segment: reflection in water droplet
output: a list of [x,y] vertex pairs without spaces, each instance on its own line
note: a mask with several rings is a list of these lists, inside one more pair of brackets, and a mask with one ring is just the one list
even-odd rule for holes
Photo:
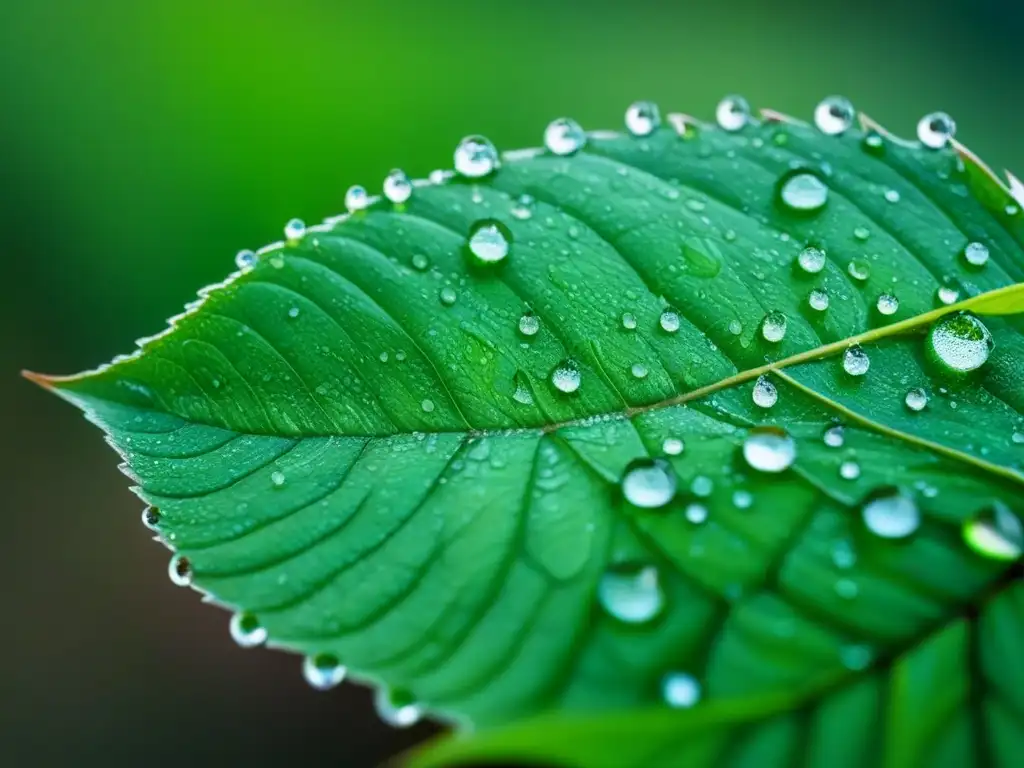
[[907,537],[916,531],[920,523],[920,512],[914,499],[904,491],[893,487],[889,487],[874,491],[862,508],[862,517],[868,529],[880,537],[894,539]]
[[258,260],[255,252],[251,250],[246,249],[238,252],[235,257],[235,263],[238,270],[244,270],[249,269],[255,266]]
[[285,238],[289,243],[293,243],[299,240],[304,236],[306,229],[305,223],[301,219],[293,218],[288,221],[284,228],[284,232]]
[[883,293],[877,298],[876,307],[879,313],[886,316],[890,316],[896,313],[899,308],[899,301],[897,297],[890,293]]
[[670,463],[664,459],[656,458],[641,458],[633,461],[628,465],[621,482],[622,492],[627,501],[635,506],[649,509],[662,507],[669,503],[675,495],[677,486],[677,479]]
[[970,266],[977,267],[981,267],[985,266],[989,259],[990,253],[988,247],[979,242],[970,242],[965,247],[963,251],[963,258]]
[[544,135],[544,144],[547,150],[556,155],[565,156],[573,154],[585,146],[586,142],[586,134],[577,122],[568,118],[561,118],[553,121],[547,126]]
[[170,579],[175,586],[186,587],[191,585],[193,576],[191,564],[188,558],[179,554],[172,557],[169,563],[168,572]]
[[761,328],[761,332],[764,339],[771,343],[777,343],[782,341],[786,334],[788,321],[785,315],[780,311],[774,310],[767,313],[762,321]]
[[818,312],[822,312],[828,309],[830,302],[829,294],[823,289],[816,288],[811,290],[808,296],[808,304],[810,308]]
[[978,369],[987,361],[994,347],[994,342],[991,334],[985,325],[971,313],[961,312],[953,315],[947,315],[935,323],[928,335],[928,347],[931,354],[943,365],[954,372],[965,373]]
[[845,429],[841,426],[837,425],[827,429],[823,435],[823,441],[826,446],[834,448],[842,447],[845,442]]
[[680,438],[670,437],[664,440],[662,444],[662,450],[667,455],[673,456],[681,454],[684,449],[684,443]]
[[956,125],[954,121],[948,114],[941,112],[934,112],[923,117],[919,122],[917,128],[917,135],[922,144],[931,149],[939,149],[945,147],[955,135]]
[[395,204],[400,204],[406,202],[410,197],[413,191],[413,186],[407,175],[401,169],[392,169],[383,182],[383,192],[385,197],[391,202]]
[[383,688],[378,688],[374,699],[376,711],[381,720],[393,727],[406,728],[416,724],[422,717],[422,708],[410,693],[402,690],[390,690]]
[[660,111],[657,105],[649,101],[638,101],[630,105],[625,114],[625,122],[627,129],[633,136],[644,137],[649,135],[661,125]]
[[746,99],[741,96],[731,95],[722,99],[716,107],[716,120],[719,126],[727,131],[738,131],[751,121],[751,109]]
[[159,508],[148,506],[143,510],[141,518],[144,525],[150,530],[157,531],[161,518]]
[[526,313],[521,316],[518,323],[519,332],[524,336],[531,337],[538,333],[540,326],[539,320],[534,314]]
[[818,176],[806,171],[795,171],[789,173],[780,180],[777,197],[782,206],[793,212],[805,214],[820,211],[827,203],[829,190],[827,185]]
[[755,405],[765,409],[773,407],[776,403],[778,399],[778,394],[776,386],[766,375],[762,375],[757,380],[752,391],[752,398]]
[[855,345],[850,347],[845,351],[843,359],[843,368],[846,373],[852,376],[861,376],[867,373],[870,367],[870,360],[866,352],[859,345]]
[[657,617],[664,608],[665,598],[659,582],[659,574],[654,566],[636,562],[627,562],[610,566],[602,575],[598,587],[598,601],[608,614],[622,622],[633,624],[646,623]]
[[822,132],[829,135],[837,135],[843,133],[851,127],[855,116],[855,108],[849,100],[841,96],[831,96],[818,103],[814,113],[814,121],[817,128]]
[[694,706],[701,698],[701,687],[698,681],[690,674],[679,672],[673,672],[666,675],[662,680],[661,686],[663,699],[668,706],[674,708],[688,708]]
[[866,281],[871,276],[871,268],[869,263],[863,259],[854,259],[849,263],[847,271],[851,277],[859,281]]
[[826,263],[826,252],[814,246],[808,246],[799,253],[797,260],[799,267],[805,272],[811,274],[816,274],[822,271]]
[[861,474],[861,470],[860,465],[855,461],[849,460],[844,462],[840,465],[839,472],[841,478],[847,480],[855,480],[859,478]]
[[973,550],[986,557],[997,560],[1006,561],[1016,560],[1024,551],[1024,527],[1019,519],[1010,508],[1000,502],[995,502],[964,522],[963,529],[964,540]]
[[260,623],[256,616],[250,613],[242,612],[232,615],[229,624],[230,636],[241,648],[250,648],[258,646],[265,642],[268,635],[267,631]]
[[776,473],[786,470],[794,463],[796,456],[796,442],[784,431],[776,427],[759,427],[750,431],[743,444],[743,455],[748,465],[761,472]]
[[581,384],[581,373],[576,363],[571,360],[564,360],[555,367],[552,371],[550,379],[554,387],[561,392],[566,393],[572,393],[577,391]]
[[369,196],[365,188],[359,185],[352,185],[346,192],[344,202],[347,212],[354,213],[363,210],[369,205]]
[[911,411],[916,412],[920,412],[927,406],[928,400],[928,393],[922,388],[918,387],[909,389],[905,396],[905,405]]
[[495,171],[499,166],[499,155],[493,144],[483,136],[473,135],[464,138],[458,145],[454,153],[454,170],[463,177],[472,178],[482,178]]
[[510,251],[512,242],[512,234],[508,227],[501,222],[493,219],[485,219],[476,222],[471,226],[467,242],[468,251],[478,264],[489,265],[501,262],[507,257]]
[[678,314],[675,310],[669,309],[665,309],[662,313],[659,319],[659,323],[662,329],[669,333],[674,333],[678,331],[680,327],[680,319]]
[[328,690],[337,686],[344,680],[347,670],[334,655],[323,653],[305,657],[303,661],[303,675],[307,683],[316,690]]

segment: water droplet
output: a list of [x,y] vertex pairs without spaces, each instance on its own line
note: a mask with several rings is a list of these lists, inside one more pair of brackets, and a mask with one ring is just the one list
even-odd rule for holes
[[485,219],[474,223],[471,227],[467,243],[469,252],[479,264],[489,265],[502,262],[509,254],[512,242],[512,234],[508,227],[501,222],[493,219]]
[[523,335],[529,337],[535,336],[539,332],[540,322],[536,316],[530,313],[525,313],[520,318],[518,324],[519,332]]
[[894,204],[899,202],[901,200],[901,196],[898,190],[892,189],[887,189],[884,194],[886,201]]
[[298,317],[300,313],[299,307],[290,307],[287,314],[289,318],[294,319]]
[[748,509],[752,506],[754,498],[751,492],[740,489],[733,492],[732,499],[733,505],[738,509]]
[[360,185],[353,185],[348,188],[345,195],[344,202],[346,210],[350,213],[353,213],[364,210],[369,204],[369,196],[365,188]]
[[375,694],[375,708],[380,719],[392,727],[406,728],[416,724],[422,717],[423,709],[410,693],[403,690],[378,688]]
[[345,678],[347,670],[333,654],[322,653],[305,657],[303,664],[303,675],[307,683],[315,689],[326,691],[339,685]]
[[940,286],[937,290],[936,296],[939,302],[943,305],[951,305],[957,302],[960,296],[959,291],[953,288],[946,286]]
[[648,369],[644,364],[640,363],[634,363],[631,367],[631,372],[634,377],[638,379],[644,379],[648,374]]
[[638,101],[630,105],[625,114],[625,124],[630,134],[639,137],[644,137],[649,135],[661,125],[660,111],[657,105],[649,101]]
[[780,428],[774,427],[759,427],[750,431],[743,444],[743,455],[748,465],[761,472],[778,473],[787,469],[794,463],[796,456],[796,444],[792,437]]
[[666,455],[673,456],[680,455],[684,449],[684,443],[680,438],[670,437],[664,440],[662,444],[662,450]]
[[990,253],[988,247],[979,242],[970,242],[965,247],[963,251],[963,259],[970,265],[974,267],[983,267],[988,262]]
[[1016,560],[1024,551],[1024,527],[1018,517],[1005,505],[1000,502],[994,503],[963,523],[963,538],[973,550],[988,558],[1004,561]]
[[946,146],[955,135],[956,127],[955,121],[947,114],[943,112],[935,112],[922,117],[917,126],[917,135],[922,144],[931,149],[940,149]]
[[379,355],[379,359],[381,363],[387,363],[389,359],[389,353],[386,351],[382,351]]
[[457,146],[454,155],[454,167],[457,173],[464,177],[471,178],[482,178],[494,172],[500,165],[498,152],[492,143],[485,137],[478,135],[472,135],[464,138]]
[[899,301],[897,297],[891,293],[884,293],[879,295],[876,301],[876,307],[879,313],[885,316],[890,316],[896,313],[899,308]]
[[677,312],[671,309],[666,309],[661,314],[659,320],[660,327],[666,332],[670,333],[674,333],[678,331],[680,327],[680,318]]
[[899,488],[889,487],[874,492],[862,508],[862,516],[865,524],[869,530],[880,537],[892,539],[905,538],[916,531],[920,523],[920,512],[913,498]]
[[444,306],[453,306],[457,300],[457,293],[451,286],[444,286],[439,293],[439,299]]
[[627,562],[610,566],[602,575],[598,587],[598,599],[601,605],[608,614],[622,622],[633,624],[647,623],[657,617],[664,608],[665,598],[659,582],[659,574],[654,566],[636,562]]
[[762,321],[761,328],[761,332],[764,339],[771,343],[778,343],[782,341],[786,334],[788,321],[785,315],[781,311],[773,310],[766,314]]
[[424,399],[421,403],[421,408],[425,413],[429,413],[434,412],[435,406],[432,400],[428,399]]
[[850,541],[843,539],[835,542],[831,548],[831,558],[836,567],[842,569],[848,569],[854,566],[856,562],[856,554]]
[[171,559],[169,563],[168,572],[170,579],[174,585],[181,587],[186,587],[191,585],[193,576],[191,563],[188,558],[179,554],[175,554]]
[[845,432],[844,427],[838,425],[828,428],[823,435],[823,441],[826,446],[833,448],[843,447],[845,440]]
[[587,137],[580,125],[574,120],[567,118],[553,120],[547,127],[544,134],[544,146],[555,155],[565,156],[573,154],[585,146]]
[[577,391],[581,384],[581,373],[576,363],[571,360],[564,360],[553,369],[550,378],[552,385],[561,392],[566,393],[573,393]]
[[519,196],[515,205],[511,208],[510,212],[513,217],[519,220],[529,220],[532,216],[532,207],[534,203],[534,198],[530,195],[525,193]]
[[811,274],[816,274],[822,271],[826,263],[826,254],[823,250],[813,246],[808,246],[801,251],[797,258],[799,267],[805,272]]
[[306,225],[301,219],[293,218],[288,221],[284,228],[284,234],[286,239],[289,243],[293,243],[299,240],[304,236],[306,229]]
[[807,214],[820,211],[827,204],[829,188],[824,181],[814,174],[804,170],[796,170],[782,177],[778,186],[777,197],[781,204],[790,211],[802,214]]
[[814,123],[820,131],[828,135],[838,135],[843,133],[852,126],[855,116],[855,108],[849,100],[841,96],[830,96],[820,102],[817,106],[814,113]]
[[151,530],[156,531],[158,528],[161,517],[158,507],[147,506],[143,511],[141,517],[144,526]]
[[850,347],[845,351],[842,364],[845,372],[852,376],[862,376],[866,374],[870,367],[870,358],[860,345],[855,345]]
[[846,460],[840,465],[839,474],[842,479],[849,480],[855,480],[859,478],[861,474],[861,467],[856,461],[850,460]]
[[275,471],[271,473],[270,478],[272,485],[279,488],[285,485],[286,478],[284,473],[280,471]]
[[406,202],[412,194],[413,190],[413,186],[407,175],[400,169],[392,169],[386,177],[383,184],[383,192],[385,197],[391,202],[395,204],[400,204]]
[[622,314],[621,322],[624,329],[629,330],[635,330],[637,326],[637,321],[634,314],[628,312]]
[[774,406],[778,399],[778,394],[777,389],[773,382],[766,376],[762,375],[757,380],[753,388],[752,395],[753,402],[761,408],[768,409]]
[[909,389],[906,393],[905,398],[905,405],[911,411],[916,412],[920,412],[927,406],[928,400],[928,393],[922,388],[918,387]]
[[255,615],[245,612],[233,614],[229,623],[230,636],[241,648],[252,648],[261,645],[266,641],[268,634]]
[[668,706],[674,708],[688,708],[694,706],[701,698],[701,687],[698,681],[690,674],[679,672],[673,672],[666,675],[662,680],[661,686],[663,699]]
[[623,494],[627,501],[638,507],[650,509],[663,507],[674,498],[677,486],[677,479],[671,465],[667,460],[658,458],[641,458],[631,462],[624,473],[621,484]]
[[714,481],[709,477],[705,475],[697,475],[691,482],[690,490],[695,495],[702,498],[710,496],[714,489]]
[[239,251],[235,257],[235,263],[238,270],[244,270],[249,269],[255,266],[258,260],[255,252],[251,250],[245,249]]
[[852,259],[848,266],[848,272],[851,277],[861,282],[868,280],[871,274],[871,268],[869,262],[863,259]]
[[1016,445],[1024,445],[1024,431],[1015,430],[1011,436],[1011,442]]
[[741,129],[751,121],[751,109],[746,99],[741,96],[731,95],[721,99],[716,108],[716,121],[721,128],[727,131],[733,132]]
[[955,372],[966,373],[980,368],[988,359],[994,346],[992,335],[984,324],[971,313],[961,312],[954,315],[948,315],[936,322],[928,334],[928,343],[931,353],[945,366]]
[[823,289],[817,288],[810,291],[807,298],[809,307],[815,311],[822,312],[828,309],[830,302],[829,294]]
[[852,671],[862,671],[870,665],[874,657],[874,654],[869,646],[857,644],[849,644],[840,647],[839,652],[841,662],[843,666]]
[[737,336],[741,335],[743,331],[743,323],[736,319],[729,321],[728,330],[732,335]]

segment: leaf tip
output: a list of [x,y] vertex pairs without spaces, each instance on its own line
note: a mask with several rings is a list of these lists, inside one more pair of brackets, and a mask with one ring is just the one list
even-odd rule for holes
[[52,376],[38,373],[25,369],[21,371],[21,376],[27,380],[39,386],[48,391],[54,390],[59,377]]

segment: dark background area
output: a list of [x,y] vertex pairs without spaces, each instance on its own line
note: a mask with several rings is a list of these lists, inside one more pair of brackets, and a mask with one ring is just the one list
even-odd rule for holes
[[97,431],[67,406],[16,376],[21,367],[60,374],[92,366],[132,347],[134,338],[156,332],[201,285],[224,278],[237,250],[279,239],[284,221],[296,215],[312,223],[341,210],[345,187],[357,182],[375,190],[393,165],[419,177],[450,162],[453,145],[466,133],[484,132],[502,148],[537,145],[548,120],[568,114],[588,128],[619,128],[626,104],[641,97],[709,120],[720,97],[738,91],[755,103],[809,119],[817,99],[839,92],[898,134],[910,136],[921,114],[941,107],[957,117],[960,137],[994,166],[1024,172],[1024,107],[1019,86],[1024,5],[994,0],[933,2],[788,3],[543,2],[462,3],[394,0],[386,5],[324,0],[7,0],[0,9],[0,222],[3,234],[0,315],[0,476],[2,480],[0,668],[0,765],[371,766],[429,735],[431,726],[396,732],[376,720],[369,692],[350,684],[325,694],[304,685],[297,656],[237,648],[227,634],[228,615],[166,579],[167,552],[139,524],[140,506]]

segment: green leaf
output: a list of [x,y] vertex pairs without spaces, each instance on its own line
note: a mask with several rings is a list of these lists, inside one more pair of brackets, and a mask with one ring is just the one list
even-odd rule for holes
[[[73,378],[33,377],[84,410],[122,455],[163,541],[177,551],[172,573],[235,612],[243,644],[267,630],[270,645],[306,654],[319,683],[337,679],[336,661],[359,679],[386,686],[380,709],[397,722],[418,710],[482,729],[479,741],[455,741],[436,756],[545,757],[579,765],[791,765],[801,753],[808,765],[1008,765],[1024,746],[1024,670],[1014,649],[1021,635],[1020,549],[1024,446],[1024,218],[1009,191],[959,144],[937,151],[854,128],[837,137],[773,115],[731,133],[676,116],[646,137],[600,133],[569,158],[541,151],[510,153],[494,174],[419,184],[403,205],[381,201],[270,246],[129,357]],[[814,290],[828,293],[827,310],[808,304]]]

